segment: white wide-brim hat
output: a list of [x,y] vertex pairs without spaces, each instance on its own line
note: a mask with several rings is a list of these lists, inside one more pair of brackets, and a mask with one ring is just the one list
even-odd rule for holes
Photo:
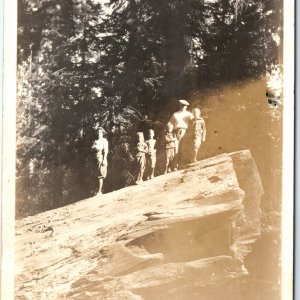
[[180,102],[179,103],[185,106],[189,106],[190,105],[188,101],[182,99],[178,101]]

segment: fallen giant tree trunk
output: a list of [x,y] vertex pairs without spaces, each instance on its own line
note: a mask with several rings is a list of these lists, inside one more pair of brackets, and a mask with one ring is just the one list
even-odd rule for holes
[[16,278],[15,291],[16,299],[186,299],[197,296],[198,291],[203,287],[221,283],[248,274],[244,264],[244,258],[251,250],[251,246],[260,235],[260,201],[263,191],[259,175],[249,151],[242,151],[234,153],[220,155],[190,165],[185,169],[155,178],[140,185],[130,187],[98,197],[91,198],[71,205],[17,221],[16,228]]

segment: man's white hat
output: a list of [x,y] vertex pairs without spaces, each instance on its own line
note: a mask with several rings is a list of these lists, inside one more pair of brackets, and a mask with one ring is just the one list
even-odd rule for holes
[[190,105],[188,101],[182,99],[178,101],[180,102],[179,103],[185,106],[189,106]]

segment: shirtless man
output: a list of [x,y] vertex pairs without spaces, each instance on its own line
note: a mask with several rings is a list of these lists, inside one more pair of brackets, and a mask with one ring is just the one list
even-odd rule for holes
[[98,130],[98,139],[94,142],[93,147],[97,152],[97,156],[99,173],[100,173],[98,177],[99,179],[99,189],[97,194],[102,194],[102,192],[103,182],[106,177],[107,173],[107,163],[108,145],[108,141],[103,136],[105,132],[103,128],[101,126]]
[[185,135],[188,128],[189,123],[193,118],[193,114],[187,110],[189,104],[190,103],[185,100],[179,100],[180,106],[180,110],[174,113],[171,118],[168,124],[169,125],[170,124],[173,128],[175,134],[178,141],[178,146],[176,156],[175,168],[176,166],[177,165],[179,160],[183,160],[184,152],[183,154],[182,144],[182,140]]

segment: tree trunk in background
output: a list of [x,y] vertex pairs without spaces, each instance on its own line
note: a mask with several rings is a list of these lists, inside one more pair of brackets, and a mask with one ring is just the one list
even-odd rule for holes
[[63,159],[65,146],[64,133],[65,123],[64,125],[63,119],[61,99],[61,96],[58,89],[56,92],[57,98],[56,111],[54,125],[55,148],[54,153],[54,168],[53,172],[54,178],[53,190],[54,200],[54,207],[57,208],[63,205],[63,186],[64,188],[63,180],[64,176],[63,165]]
[[129,0],[129,17],[127,21],[127,25],[129,33],[127,48],[125,52],[125,68],[122,80],[122,84],[124,89],[123,92],[123,102],[125,105],[130,104],[137,104],[138,96],[139,92],[138,91],[138,78],[139,74],[137,74],[138,67],[139,63],[137,55],[138,49],[141,45],[137,45],[136,41],[138,40],[137,35],[138,28],[137,21],[137,5],[135,0]]
[[187,43],[185,32],[186,23],[184,19],[185,15],[184,5],[180,3],[176,4],[172,4],[169,10],[169,14],[166,16],[168,19],[165,35],[166,74],[165,79],[165,91],[166,97],[173,97],[180,96],[185,90],[187,88],[184,80],[184,76],[183,72],[186,65],[189,60],[189,49]]

